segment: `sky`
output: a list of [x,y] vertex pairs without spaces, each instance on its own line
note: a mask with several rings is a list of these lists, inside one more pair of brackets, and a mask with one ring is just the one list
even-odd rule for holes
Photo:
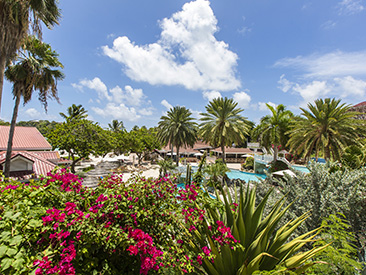
[[[89,118],[106,128],[113,119],[121,120],[129,131],[134,125],[152,127],[157,126],[161,116],[174,106],[184,106],[191,110],[193,116],[198,119],[210,100],[219,96],[233,98],[244,111],[240,114],[257,123],[269,113],[266,103],[275,106],[282,103],[295,114],[301,114],[299,107],[304,108],[318,98],[334,97],[352,105],[365,101],[366,87],[366,0],[281,0],[277,1],[263,0],[197,0],[193,1],[173,0],[108,0],[102,1],[90,0],[60,1],[62,16],[59,25],[50,30],[43,28],[43,40],[55,50],[64,66],[65,79],[57,84],[60,103],[49,99],[48,113],[45,112],[35,93],[30,103],[20,107],[18,121],[44,119],[62,121],[61,112],[66,113],[68,106],[81,104],[88,112]],[[14,103],[11,84],[6,82],[4,86],[1,119],[10,121]]]

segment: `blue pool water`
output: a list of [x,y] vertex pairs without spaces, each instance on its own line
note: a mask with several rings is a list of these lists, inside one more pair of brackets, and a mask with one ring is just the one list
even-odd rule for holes
[[245,180],[246,182],[250,181],[254,181],[258,182],[266,178],[266,176],[267,175],[244,172],[237,170],[231,170],[231,171],[226,173],[229,178],[232,179],[238,179]]
[[307,167],[303,166],[292,165],[292,168],[295,170],[305,173],[310,173],[309,169]]

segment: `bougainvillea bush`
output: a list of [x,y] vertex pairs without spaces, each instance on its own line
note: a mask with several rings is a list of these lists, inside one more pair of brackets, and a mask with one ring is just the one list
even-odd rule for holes
[[[82,179],[64,169],[50,173],[39,181],[26,183],[0,181],[0,274],[142,274],[167,273],[176,274],[192,272],[199,269],[203,259],[214,260],[207,245],[203,244],[198,252],[188,251],[183,244],[187,240],[186,229],[193,230],[211,221],[205,219],[205,208],[209,204],[216,204],[196,185],[189,185],[184,189],[178,189],[170,178],[150,179],[135,177],[125,183],[120,176],[116,175],[103,179],[96,190],[82,188]],[[222,224],[212,224],[211,229],[213,235],[217,236],[218,241],[232,242],[234,245],[234,240],[229,238],[230,229],[223,230]]]

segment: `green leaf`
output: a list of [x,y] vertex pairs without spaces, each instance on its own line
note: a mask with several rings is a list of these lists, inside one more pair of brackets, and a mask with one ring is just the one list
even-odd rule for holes
[[15,245],[18,246],[21,242],[23,239],[24,238],[20,235],[17,235],[10,240],[10,244],[11,246]]
[[6,255],[10,257],[14,256],[17,252],[18,250],[13,248],[9,248],[6,253]]
[[4,258],[3,260],[2,258],[1,265],[1,270],[3,271],[7,269],[11,266],[12,262],[13,261],[9,258]]
[[20,259],[15,260],[13,264],[11,265],[17,270],[21,270],[24,266],[25,260],[22,258],[18,258]]
[[1,246],[0,247],[0,258],[1,258],[5,255],[7,250],[8,250],[8,247],[3,245]]

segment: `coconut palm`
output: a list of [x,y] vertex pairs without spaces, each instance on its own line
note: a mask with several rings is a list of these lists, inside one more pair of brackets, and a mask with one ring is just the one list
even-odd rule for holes
[[196,130],[197,124],[193,121],[192,114],[188,109],[184,107],[177,106],[170,109],[165,116],[162,116],[158,124],[158,138],[161,143],[166,145],[169,144],[172,146],[172,157],[173,155],[173,146],[175,146],[177,155],[176,161],[176,165],[178,165],[179,159],[179,148],[183,146],[193,146],[196,141],[197,136],[197,132]]
[[40,22],[42,22],[49,28],[57,24],[60,17],[60,11],[58,7],[58,0],[34,0],[30,1],[18,0],[0,0],[0,107],[1,109],[1,104],[3,85],[4,74],[6,66],[15,56],[17,51],[24,42],[29,30],[29,25],[31,25],[33,31],[41,38],[41,26]]
[[301,109],[302,113],[291,126],[291,130],[289,131],[290,137],[288,144],[290,145],[290,150],[305,154],[305,158],[309,158],[314,151],[317,160],[319,153],[323,154],[326,160],[329,160],[332,156],[334,160],[339,160],[341,156],[343,149],[347,146],[354,144],[359,146],[359,135],[364,133],[364,127],[361,127],[363,121],[354,119],[358,113],[350,111],[351,105],[341,104],[341,100],[327,98],[325,99],[316,99],[314,105],[310,103],[308,105],[309,110]]
[[261,145],[265,147],[268,151],[273,145],[274,155],[274,161],[278,160],[277,159],[278,153],[278,148],[280,144],[284,148],[288,140],[288,136],[286,133],[289,129],[291,120],[293,116],[292,112],[286,109],[284,105],[280,104],[275,108],[268,104],[266,104],[271,113],[272,114],[262,117],[258,126],[253,129],[253,137],[260,140]]
[[211,100],[206,107],[206,113],[201,113],[201,121],[199,133],[203,140],[207,142],[214,147],[221,147],[223,155],[222,156],[223,161],[225,162],[225,146],[231,146],[233,142],[239,144],[243,142],[248,134],[250,127],[250,122],[239,114],[244,110],[237,107],[238,103],[233,101],[233,99],[230,99],[226,98],[218,98]]
[[111,121],[113,122],[108,124],[108,125],[111,131],[115,132],[119,132],[124,130],[125,129],[124,125],[122,121],[114,120]]
[[87,112],[85,109],[81,104],[79,105],[72,104],[72,106],[68,107],[67,112],[67,114],[61,112],[59,113],[64,119],[68,121],[76,119],[84,119],[88,117]]
[[63,79],[64,75],[59,69],[63,67],[58,58],[58,54],[52,50],[49,44],[43,43],[34,37],[28,37],[26,42],[24,51],[21,52],[16,64],[8,67],[5,73],[6,78],[13,83],[13,94],[15,99],[15,103],[9,134],[4,176],[9,177],[10,171],[10,162],[13,138],[20,101],[22,97],[25,104],[31,100],[32,95],[35,90],[39,91],[38,97],[47,112],[47,98],[55,98],[58,102],[57,89],[57,80]]

